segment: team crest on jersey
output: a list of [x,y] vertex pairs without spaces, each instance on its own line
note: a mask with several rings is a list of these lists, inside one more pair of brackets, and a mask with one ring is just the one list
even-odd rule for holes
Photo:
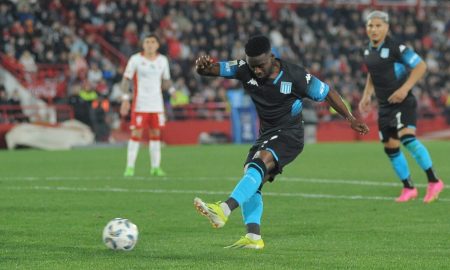
[[380,57],[383,58],[388,58],[389,56],[389,48],[382,48],[380,53]]
[[289,82],[281,81],[280,89],[280,93],[285,94],[290,94],[292,91],[292,82]]

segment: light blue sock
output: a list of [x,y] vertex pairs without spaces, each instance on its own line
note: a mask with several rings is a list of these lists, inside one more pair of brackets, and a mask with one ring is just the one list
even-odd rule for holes
[[426,170],[432,167],[432,161],[429,153],[427,149],[420,141],[415,138],[414,139],[410,139],[409,141],[404,142],[405,146],[414,158],[419,165],[423,170]]
[[261,172],[257,169],[253,167],[249,167],[244,175],[231,194],[231,197],[237,201],[241,207],[249,198],[253,196],[258,189],[262,182],[262,177]]
[[263,203],[262,196],[260,192],[256,192],[251,198],[241,205],[241,209],[244,222],[246,224],[252,223],[261,224],[261,219],[263,211]]
[[397,148],[395,152],[391,152],[395,149],[390,150],[392,151],[390,152],[385,150],[391,162],[393,168],[398,177],[402,180],[408,179],[410,175],[409,167],[406,159],[403,153]]

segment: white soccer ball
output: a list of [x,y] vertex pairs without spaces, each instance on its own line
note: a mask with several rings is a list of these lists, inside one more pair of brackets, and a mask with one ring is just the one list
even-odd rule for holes
[[138,238],[138,229],[136,225],[127,219],[120,218],[116,218],[107,223],[103,231],[103,241],[106,246],[111,249],[116,250],[121,250],[128,251],[132,250],[135,246],[137,242]]

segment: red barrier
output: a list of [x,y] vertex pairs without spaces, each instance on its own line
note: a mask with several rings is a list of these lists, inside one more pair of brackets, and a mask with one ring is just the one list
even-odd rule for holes
[[231,139],[231,122],[228,120],[221,121],[207,120],[190,120],[188,121],[176,121],[168,122],[164,128],[162,134],[162,138],[165,143],[170,144],[197,144],[199,137],[200,133],[205,132],[218,132],[226,134]]
[[[361,140],[366,141],[379,140],[378,130],[377,123],[373,121],[367,123],[370,130],[369,134],[365,135],[360,135],[352,130],[347,122],[343,121],[333,121],[329,122],[323,122],[319,123],[317,131],[317,141],[321,142],[332,141],[359,141]],[[450,128],[449,127],[446,122],[446,119],[442,116],[436,116],[435,118],[429,119],[419,119],[418,122],[417,135],[420,136],[426,133],[431,132],[437,131]]]

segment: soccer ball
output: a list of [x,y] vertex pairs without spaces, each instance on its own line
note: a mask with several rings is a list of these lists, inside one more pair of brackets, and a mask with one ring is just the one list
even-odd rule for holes
[[106,246],[111,249],[116,250],[121,250],[128,251],[132,250],[135,246],[137,242],[138,238],[138,230],[137,226],[127,219],[120,218],[116,218],[107,223],[103,231],[103,241]]

